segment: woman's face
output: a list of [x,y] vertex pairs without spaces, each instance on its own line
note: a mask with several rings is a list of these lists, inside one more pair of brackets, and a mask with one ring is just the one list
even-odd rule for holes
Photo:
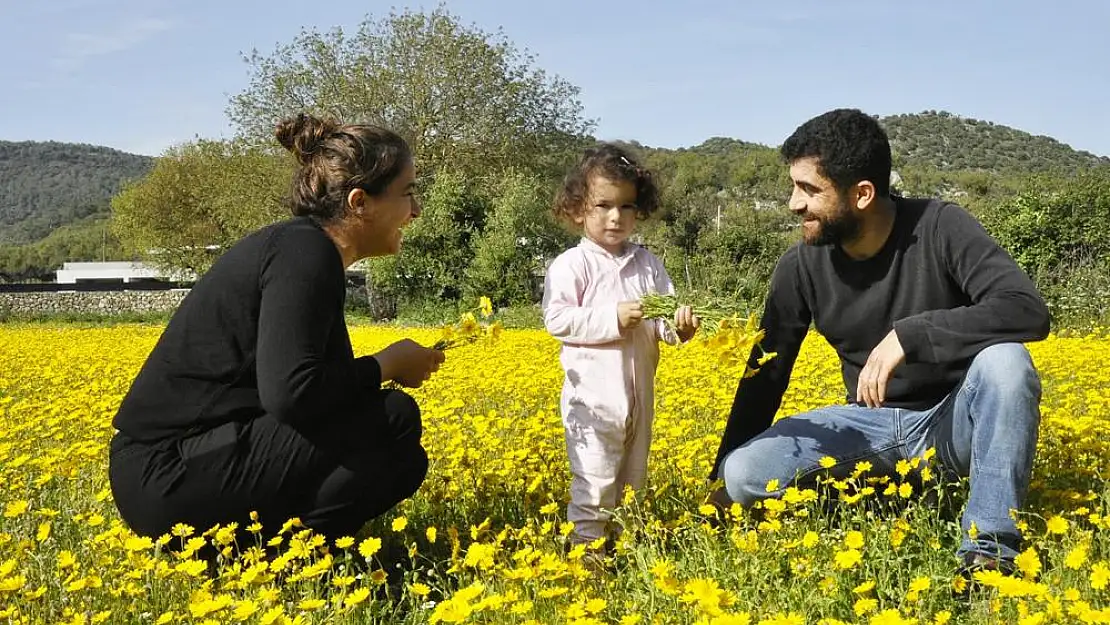
[[399,252],[402,244],[402,229],[413,219],[420,215],[421,208],[415,195],[416,175],[414,164],[410,161],[389,186],[379,196],[362,195],[361,229],[362,256],[374,257],[391,255]]

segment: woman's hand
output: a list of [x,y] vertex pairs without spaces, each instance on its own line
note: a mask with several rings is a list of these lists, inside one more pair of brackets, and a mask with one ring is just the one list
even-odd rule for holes
[[373,356],[380,365],[383,382],[393,380],[405,387],[416,388],[422,385],[432,374],[438,370],[445,357],[443,352],[424,347],[409,339],[403,339],[390,345]]

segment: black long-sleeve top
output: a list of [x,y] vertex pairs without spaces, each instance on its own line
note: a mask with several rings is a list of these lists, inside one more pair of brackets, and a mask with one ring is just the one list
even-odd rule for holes
[[183,300],[139,372],[114,419],[114,426],[133,440],[153,442],[180,438],[234,420],[246,421],[266,414],[299,428],[311,428],[336,413],[365,407],[368,394],[381,386],[381,368],[372,356],[354,357],[343,313],[346,293],[344,266],[337,247],[318,225],[309,218],[294,218],[261,229],[243,238],[220,257]]
[[756,375],[740,382],[711,473],[715,478],[724,456],[770,426],[787,387],[800,348],[811,323],[838,353],[848,402],[854,402],[858,376],[872,350],[893,328],[905,353],[905,362],[896,368],[887,386],[884,406],[923,410],[936,404],[957,386],[977,352],[996,343],[1039,341],[1049,334],[1050,314],[1031,280],[973,217],[960,206],[938,200],[895,198],[896,216],[892,232],[879,252],[866,260],[852,260],[837,246],[794,245],[782,256],[774,272],[761,323],[766,332],[763,349],[779,353]]

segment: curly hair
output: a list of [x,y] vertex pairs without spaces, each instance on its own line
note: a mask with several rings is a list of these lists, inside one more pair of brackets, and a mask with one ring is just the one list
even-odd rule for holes
[[596,146],[586,149],[577,164],[568,172],[558,193],[553,208],[554,216],[569,223],[584,213],[589,197],[589,178],[595,175],[614,181],[627,181],[632,183],[636,190],[636,217],[646,219],[658,209],[660,204],[660,194],[651,171],[637,162],[626,149],[611,143],[601,143]]
[[817,157],[817,171],[832,181],[838,191],[844,192],[852,185],[864,180],[871,181],[880,197],[889,196],[892,162],[891,149],[887,135],[876,119],[856,109],[836,109],[813,118],[798,127],[782,146],[780,152],[786,163],[792,163],[802,158]]
[[369,125],[342,124],[334,120],[323,119],[302,113],[280,121],[275,132],[278,142],[295,156],[300,166],[293,179],[287,205],[294,215],[311,217],[324,223],[346,215],[348,193],[355,188],[361,188],[372,196],[378,196],[396,179],[413,158],[410,148],[399,135],[388,129]]

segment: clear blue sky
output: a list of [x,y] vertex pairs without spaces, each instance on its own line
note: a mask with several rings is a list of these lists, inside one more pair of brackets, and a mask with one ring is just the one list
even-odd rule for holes
[[[597,135],[604,139],[636,139],[649,146],[693,146],[712,136],[727,136],[776,146],[803,120],[833,107],[852,106],[880,115],[941,109],[1054,137],[1076,148],[1110,156],[1110,0],[762,0],[609,1],[605,0],[459,0],[447,2],[450,11],[490,32],[502,25],[509,40],[537,55],[537,65],[580,86],[586,115],[598,120]],[[246,88],[249,70],[239,54],[255,48],[267,54],[296,36],[301,28],[355,27],[368,14],[384,16],[394,2],[343,0],[290,2],[251,0],[0,0],[0,139],[69,141],[105,145],[143,154],[157,154],[172,143],[231,135],[224,108],[230,96]],[[408,6],[432,9],[432,2]]]

